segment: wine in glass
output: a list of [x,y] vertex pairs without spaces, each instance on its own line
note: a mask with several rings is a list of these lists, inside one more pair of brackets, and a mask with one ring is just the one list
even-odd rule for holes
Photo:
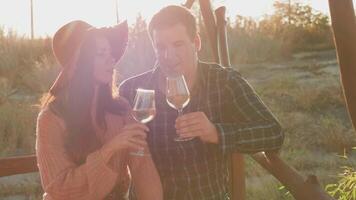
[[[166,79],[166,99],[169,106],[177,110],[178,112],[178,116],[182,116],[183,110],[188,104],[190,100],[190,94],[185,79],[183,75],[179,75],[177,76],[168,76]],[[177,141],[188,141],[194,138],[181,138],[178,134],[174,140]]]
[[[155,91],[153,90],[148,90],[139,88],[137,91],[134,101],[134,107],[133,105],[132,115],[133,117],[137,122],[146,123],[150,122],[154,118],[156,113],[155,104]],[[136,152],[131,152],[131,155],[144,156],[144,150],[140,150]]]

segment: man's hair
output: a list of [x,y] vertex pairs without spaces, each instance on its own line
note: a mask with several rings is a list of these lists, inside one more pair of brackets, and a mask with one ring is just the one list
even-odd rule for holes
[[187,33],[191,40],[193,41],[195,36],[197,32],[197,26],[195,16],[186,8],[181,6],[175,5],[170,5],[163,8],[154,15],[151,20],[148,27],[151,39],[153,39],[153,31],[156,30],[168,28],[178,24],[181,24],[186,27]]

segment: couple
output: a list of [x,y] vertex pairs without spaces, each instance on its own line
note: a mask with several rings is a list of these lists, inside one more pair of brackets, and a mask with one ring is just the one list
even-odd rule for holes
[[[38,117],[36,151],[45,199],[126,199],[128,188],[132,199],[160,200],[211,199],[218,200],[229,199],[228,183],[229,179],[228,163],[231,152],[254,153],[260,151],[274,151],[280,149],[283,142],[283,136],[279,123],[240,74],[232,69],[224,68],[218,65],[199,61],[197,54],[201,46],[201,41],[197,31],[195,18],[190,11],[183,7],[172,5],[162,9],[154,15],[149,24],[149,32],[157,60],[157,65],[152,70],[127,80],[121,84],[118,97],[113,97],[111,90],[114,64],[121,58],[126,47],[128,35],[127,23],[123,23],[113,28],[105,28],[97,29],[82,21],[74,21],[59,29],[53,39],[53,52],[62,67],[62,71],[51,88],[48,99]],[[165,99],[165,77],[172,73],[184,74],[191,93],[191,99],[182,116],[177,117],[177,112],[168,106]],[[156,118],[146,125],[134,122],[129,113],[137,88],[155,89],[156,93]],[[177,142],[173,139],[176,133],[185,138],[195,137],[191,141]],[[144,149],[145,156],[134,156],[128,153],[138,149]]]

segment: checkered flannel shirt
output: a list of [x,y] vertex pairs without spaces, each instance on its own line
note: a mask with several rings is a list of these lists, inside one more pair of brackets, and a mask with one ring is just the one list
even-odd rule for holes
[[216,64],[199,62],[196,81],[192,90],[190,102],[183,112],[187,113],[200,111],[205,113],[209,120],[216,126],[219,135],[219,144],[204,143],[198,138],[185,142],[177,142],[173,140],[176,131],[174,126],[178,113],[167,104],[165,94],[159,90],[158,83],[160,71],[159,67],[125,81],[121,84],[119,94],[128,99],[131,105],[137,88],[154,89],[156,93],[156,117],[148,124],[150,131],[147,139],[152,156],[160,175],[164,191],[164,200],[218,200],[229,199],[228,183],[229,179],[228,163],[231,152],[253,153],[261,151],[277,150],[281,148],[284,137],[279,123],[248,83],[238,72],[231,68],[224,68]]

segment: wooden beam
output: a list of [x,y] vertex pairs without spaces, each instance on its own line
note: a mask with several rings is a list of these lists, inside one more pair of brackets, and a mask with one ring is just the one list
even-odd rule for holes
[[36,155],[25,155],[27,156],[22,156],[10,157],[0,158],[0,177],[26,173],[37,172],[38,170],[37,164]]
[[337,51],[337,55],[340,68],[341,79],[343,86],[343,90],[349,113],[354,129],[356,129],[356,65],[356,22],[354,9],[352,0],[329,0],[329,5],[332,22],[332,26],[334,35],[334,40],[336,47]]
[[246,192],[245,173],[245,165],[244,156],[243,154],[234,152],[231,156],[231,164],[230,168],[231,176],[230,190],[232,194],[232,196],[231,200],[242,200],[246,199]]
[[210,0],[199,0],[200,7],[202,15],[207,32],[208,37],[211,48],[213,59],[214,62],[219,63],[218,43],[217,36],[216,21],[212,8],[212,4],[211,6]]
[[311,175],[306,179],[298,172],[293,168],[291,167],[280,158],[277,153],[261,153],[255,154],[251,157],[256,161],[277,179],[281,182],[292,195],[296,200],[335,200],[331,196],[326,193],[319,183],[314,175]]
[[226,28],[226,24],[227,24],[225,15],[226,11],[226,7],[225,6],[221,6],[215,10],[216,21],[217,27],[218,42],[219,50],[219,54],[220,64],[225,67],[231,67],[228,49],[227,34]]

